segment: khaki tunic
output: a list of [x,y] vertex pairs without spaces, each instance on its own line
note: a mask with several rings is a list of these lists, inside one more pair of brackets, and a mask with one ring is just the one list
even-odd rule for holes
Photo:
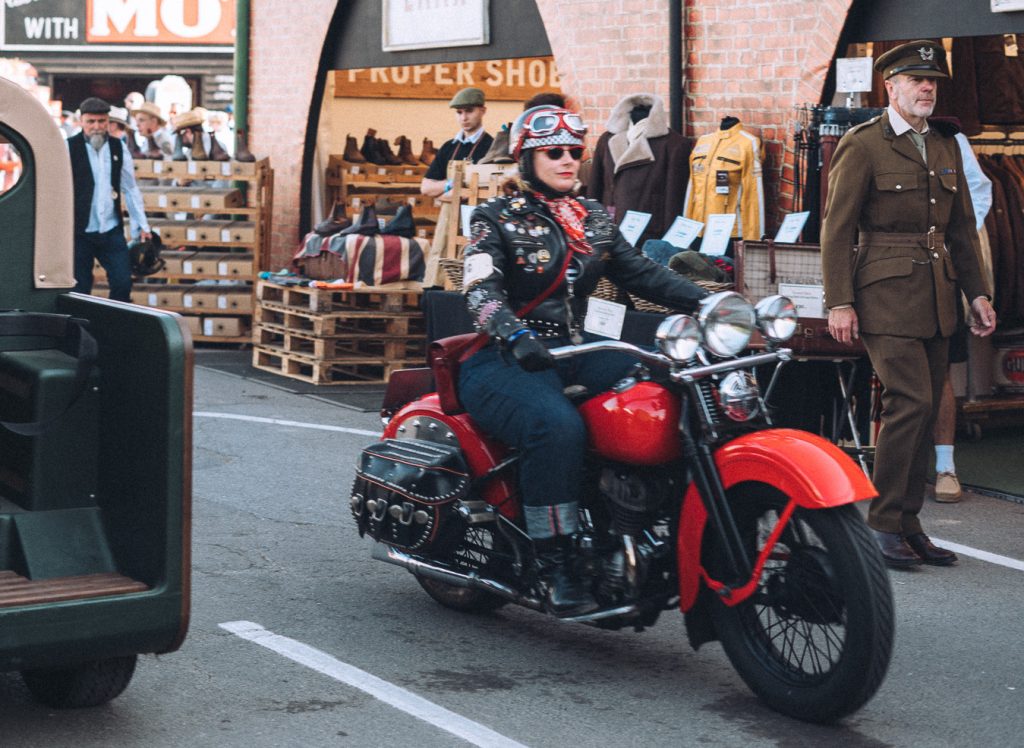
[[[826,307],[853,304],[862,332],[920,338],[951,335],[956,325],[955,282],[959,283],[969,300],[989,293],[982,275],[974,214],[956,140],[932,128],[926,138],[927,164],[908,136],[896,137],[886,113],[849,131],[839,142],[831,163],[828,195],[821,240]],[[867,234],[900,234],[904,237],[863,236]]]

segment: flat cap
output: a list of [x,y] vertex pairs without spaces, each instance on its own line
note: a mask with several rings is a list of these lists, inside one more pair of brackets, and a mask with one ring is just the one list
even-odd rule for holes
[[461,90],[455,94],[449,105],[449,108],[485,106],[485,97],[484,93],[480,88],[470,87]]
[[882,75],[883,79],[887,80],[894,75],[901,74],[922,77],[948,78],[945,49],[941,44],[931,40],[917,40],[896,47],[882,54],[874,63],[874,69]]
[[82,102],[79,108],[80,114],[108,114],[110,110],[110,104],[103,100],[97,97],[89,97]]

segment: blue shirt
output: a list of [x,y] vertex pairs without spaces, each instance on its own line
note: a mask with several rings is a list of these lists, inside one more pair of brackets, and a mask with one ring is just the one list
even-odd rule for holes
[[[109,143],[105,142],[98,152],[86,138],[86,148],[94,183],[93,195],[86,232],[97,232],[104,233],[112,230],[118,226],[118,218],[115,214],[115,201],[110,188],[111,182],[111,157]],[[144,211],[143,200],[135,179],[133,160],[126,146],[122,149],[121,182],[121,193],[129,214],[131,233],[132,237],[138,237],[140,231],[150,232],[150,227]]]

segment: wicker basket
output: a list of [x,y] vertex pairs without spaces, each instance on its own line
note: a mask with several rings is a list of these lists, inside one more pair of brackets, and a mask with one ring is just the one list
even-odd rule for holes
[[[629,294],[629,297],[637,311],[665,314],[670,314],[674,311],[665,307],[641,298],[633,294]],[[729,290],[733,290],[734,284],[704,280],[690,279],[690,281],[712,293]]]
[[449,285],[453,290],[462,291],[463,285],[463,259],[439,259],[438,264],[445,276]]

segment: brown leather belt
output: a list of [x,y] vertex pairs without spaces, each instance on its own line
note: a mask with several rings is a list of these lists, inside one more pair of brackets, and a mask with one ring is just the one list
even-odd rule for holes
[[899,233],[865,232],[860,233],[858,239],[858,246],[920,247],[933,250],[944,246],[944,232],[929,231],[924,233]]

